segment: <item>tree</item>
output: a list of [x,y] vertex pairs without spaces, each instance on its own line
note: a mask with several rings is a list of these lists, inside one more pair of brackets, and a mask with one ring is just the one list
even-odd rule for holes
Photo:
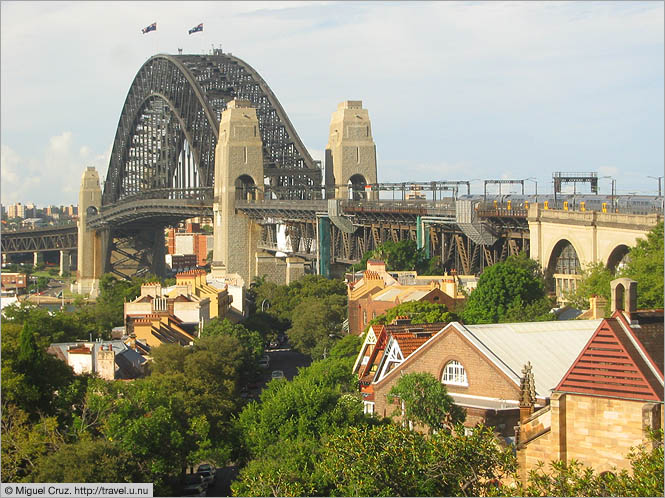
[[316,359],[322,358],[332,346],[335,336],[341,332],[342,324],[346,316],[346,299],[338,295],[330,295],[323,298],[317,298],[311,297],[303,299],[296,307],[293,313],[292,326],[287,332],[290,342],[295,349]]
[[459,319],[455,313],[449,312],[446,306],[442,304],[432,303],[425,301],[410,301],[398,305],[390,309],[383,314],[371,320],[368,324],[368,326],[376,324],[387,324],[391,323],[399,316],[407,316],[415,324],[446,322],[455,321]]
[[450,431],[455,424],[463,422],[466,417],[465,411],[454,403],[453,399],[447,392],[445,386],[429,373],[411,373],[402,376],[391,389],[388,394],[388,402],[398,401],[400,405],[396,409],[403,418],[404,423],[415,423],[426,426],[431,434],[443,430]]
[[321,449],[318,439],[306,439],[293,440],[287,439],[269,447],[264,455],[252,460],[241,470],[237,479],[231,487],[234,496],[322,496],[320,478],[315,470]]
[[145,482],[150,480],[149,474],[141,473],[132,453],[124,450],[113,442],[102,439],[83,439],[63,445],[54,452],[46,456],[40,460],[36,474],[35,482],[69,482],[88,483],[111,482]]
[[327,359],[314,362],[311,366],[301,369],[291,382],[270,382],[261,394],[261,403],[252,402],[245,406],[238,417],[235,426],[239,433],[243,447],[244,459],[256,458],[266,453],[270,446],[288,440],[318,439],[323,434],[336,431],[341,427],[362,423],[367,419],[363,414],[362,403],[354,392],[356,379],[351,370],[354,358],[350,356],[339,357],[341,352],[333,347],[331,354]]
[[544,279],[538,263],[528,258],[525,254],[521,253],[517,256],[511,256],[506,261],[494,264],[485,270],[479,279],[477,287],[471,294],[462,313],[463,320],[468,324],[491,323],[518,321],[531,321],[552,320],[556,318],[550,312],[552,304],[550,299],[546,297]]
[[437,485],[426,475],[429,462],[430,445],[422,434],[391,424],[378,426],[351,427],[342,434],[332,436],[325,442],[320,466],[329,488],[329,496],[447,496],[437,493]]
[[403,271],[414,270],[423,275],[431,275],[438,270],[437,266],[438,258],[426,258],[424,248],[418,249],[415,240],[407,239],[397,242],[387,241],[380,245],[374,250],[365,252],[360,262],[352,267],[352,271],[361,271],[366,269],[368,259],[377,259],[385,262],[387,271]]
[[320,468],[329,485],[328,496],[485,496],[491,493],[495,480],[514,474],[517,464],[510,448],[501,448],[498,444],[492,430],[481,426],[474,429],[470,435],[465,435],[464,427],[458,425],[453,432],[441,432],[429,437],[393,424],[379,426],[351,427],[344,433],[333,435],[325,442]]
[[664,294],[664,282],[663,278],[664,270],[664,234],[663,221],[646,234],[646,239],[639,238],[636,245],[628,254],[627,263],[619,272],[619,276],[632,278],[638,282],[638,297],[637,306],[642,309],[657,308],[663,308]]
[[1,458],[1,477],[3,482],[28,482],[33,480],[33,474],[41,457],[58,448],[63,442],[62,438],[57,429],[57,421],[55,417],[41,417],[37,423],[30,422],[30,414],[11,403],[4,401],[2,408],[2,433]]
[[595,295],[605,298],[608,303],[610,302],[610,282],[615,278],[614,274],[601,263],[589,264],[586,268],[582,269],[581,278],[578,282],[576,289],[565,296],[570,305],[578,309],[588,309],[590,305],[589,298]]

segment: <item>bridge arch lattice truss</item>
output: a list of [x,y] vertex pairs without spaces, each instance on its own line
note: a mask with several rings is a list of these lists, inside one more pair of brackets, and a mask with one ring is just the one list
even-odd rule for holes
[[217,50],[211,55],[157,55],[150,58],[139,70],[129,90],[119,120],[104,188],[102,203],[105,207],[120,202],[125,198],[158,191],[167,197],[173,197],[169,190],[197,189],[197,197],[211,198],[214,179],[215,148],[218,138],[220,117],[228,102],[234,98],[249,100],[256,109],[263,143],[264,175],[276,192],[283,192],[283,198],[308,198],[321,182],[321,169],[309,154],[281,105],[267,84],[254,69],[240,59]]

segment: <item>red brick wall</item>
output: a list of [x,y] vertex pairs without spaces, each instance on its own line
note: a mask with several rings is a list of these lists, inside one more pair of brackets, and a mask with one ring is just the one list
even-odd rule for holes
[[175,254],[175,229],[171,227],[168,231],[167,238],[167,253],[172,255]]
[[[464,367],[467,375],[468,387],[447,385],[448,392],[511,400],[519,400],[519,387],[501,372],[483,355],[463,338],[451,325],[450,325],[446,333],[434,339],[432,343],[425,346],[422,350],[408,358],[406,362],[399,366],[386,378],[375,386],[375,412],[379,415],[390,414],[392,407],[386,405],[386,395],[402,373],[427,372],[440,380],[445,364],[451,360],[458,360]],[[470,410],[465,425],[472,426],[483,420],[494,425],[505,423],[505,428],[502,432],[509,436],[514,432],[511,425],[518,415],[509,411],[499,412],[495,415],[492,409],[491,416],[478,410]]]

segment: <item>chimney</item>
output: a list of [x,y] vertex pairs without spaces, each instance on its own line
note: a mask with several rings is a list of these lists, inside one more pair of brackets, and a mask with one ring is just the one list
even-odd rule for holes
[[600,319],[604,318],[607,304],[607,300],[601,296],[594,295],[589,298],[591,315],[591,319]]
[[635,312],[637,308],[637,282],[628,278],[621,278],[611,281],[611,310],[613,314],[616,311],[620,310],[628,314]]

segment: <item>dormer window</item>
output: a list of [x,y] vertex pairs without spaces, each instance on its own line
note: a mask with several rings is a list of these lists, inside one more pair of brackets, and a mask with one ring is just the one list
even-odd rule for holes
[[443,371],[441,382],[445,384],[463,386],[468,386],[467,376],[464,368],[462,364],[455,360],[447,362]]

